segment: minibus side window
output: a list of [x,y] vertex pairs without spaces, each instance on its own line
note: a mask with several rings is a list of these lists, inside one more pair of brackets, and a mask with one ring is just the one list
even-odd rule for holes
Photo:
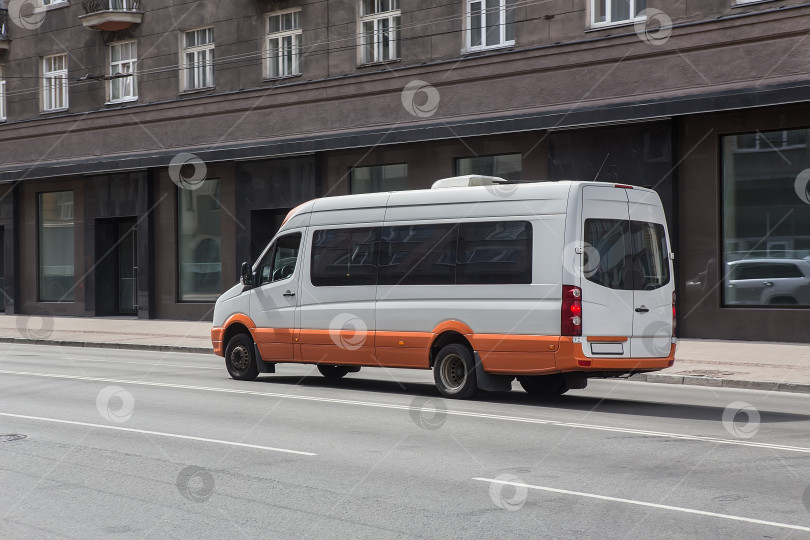
[[279,237],[262,259],[258,267],[259,279],[259,285],[275,282],[291,277],[295,270],[301,239],[301,233],[295,233]]
[[509,222],[491,222],[463,223],[459,225],[458,250],[456,265],[456,284],[527,284],[532,282],[532,225],[527,221],[511,221]]
[[382,228],[379,255],[379,285],[400,285],[419,284],[426,285],[455,283],[456,234],[456,226],[451,224],[427,224],[423,225],[388,226]]
[[376,244],[380,228],[363,228],[337,229],[323,229],[314,232],[311,259],[311,283],[316,286],[376,285],[377,279]]

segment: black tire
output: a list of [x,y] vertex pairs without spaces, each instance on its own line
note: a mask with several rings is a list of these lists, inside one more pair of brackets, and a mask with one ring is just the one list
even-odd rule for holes
[[527,393],[535,397],[542,397],[547,398],[561,395],[567,392],[569,389],[564,376],[556,374],[552,375],[528,376],[518,377],[519,383]]
[[434,380],[438,390],[445,398],[468,399],[478,391],[473,354],[469,347],[454,342],[442,348],[437,355],[433,367]]
[[349,366],[325,365],[318,365],[318,369],[322,375],[328,379],[333,380],[337,380],[342,378],[350,372],[355,372],[360,370],[358,369],[354,369]]
[[254,380],[258,375],[258,367],[256,361],[253,339],[248,335],[241,333],[233,336],[228,342],[225,351],[225,361],[227,370],[232,378],[238,380]]

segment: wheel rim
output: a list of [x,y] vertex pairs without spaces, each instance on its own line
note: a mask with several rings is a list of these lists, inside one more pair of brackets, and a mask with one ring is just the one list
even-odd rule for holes
[[240,344],[233,348],[230,355],[230,360],[232,367],[238,371],[243,371],[248,368],[250,360],[249,352],[246,346]]
[[466,367],[461,357],[455,353],[447,356],[441,364],[440,375],[442,382],[448,390],[457,390],[463,386],[467,377],[467,372]]

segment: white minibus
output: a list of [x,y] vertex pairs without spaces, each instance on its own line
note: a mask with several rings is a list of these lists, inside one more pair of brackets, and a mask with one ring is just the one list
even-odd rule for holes
[[510,184],[493,177],[469,176],[439,180],[431,189],[330,197],[310,201],[292,210],[272,241],[253,265],[242,264],[242,281],[219,297],[214,310],[212,340],[215,353],[224,357],[229,374],[235,379],[252,380],[260,373],[274,373],[276,363],[315,364],[324,376],[336,379],[365,367],[432,369],[437,388],[444,397],[469,398],[479,390],[509,390],[515,377],[530,394],[549,396],[584,387],[589,377],[614,377],[663,369],[673,364],[675,348],[674,259],[660,199],[654,190],[634,186],[571,181]]

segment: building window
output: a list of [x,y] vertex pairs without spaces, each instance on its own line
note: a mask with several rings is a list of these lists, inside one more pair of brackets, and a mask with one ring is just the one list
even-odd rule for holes
[[399,0],[361,0],[360,37],[361,64],[390,61],[400,58],[399,37],[401,13],[399,7]]
[[137,45],[135,41],[115,43],[110,46],[110,76],[123,75],[131,75],[126,77],[110,79],[109,96],[110,102],[116,102],[137,100],[137,93],[135,75],[137,63]]
[[7,120],[6,103],[6,82],[4,72],[4,66],[0,64],[0,122],[3,122]]
[[192,90],[214,87],[214,27],[196,30],[185,32],[184,37],[183,55],[184,90]]
[[221,224],[220,179],[205,179],[199,188],[192,190],[178,188],[178,276],[179,300],[190,302],[214,302],[221,293]]
[[268,15],[267,53],[268,63],[267,74],[268,78],[274,78],[301,75],[301,53],[302,33],[300,20],[301,16],[301,9],[292,11]]
[[487,156],[469,158],[460,158],[456,160],[456,175],[479,175],[500,177],[510,181],[520,181],[522,169],[522,158],[521,154],[507,154],[503,155]]
[[407,164],[396,164],[390,165],[362,167],[353,168],[351,172],[351,181],[350,192],[354,194],[391,191],[407,190]]
[[597,26],[610,25],[631,22],[644,19],[643,13],[647,7],[647,0],[591,0],[591,26]]
[[67,0],[42,0],[42,5],[46,6],[50,6],[60,4],[66,3],[69,1]]
[[723,301],[726,306],[810,306],[810,172],[810,158],[807,153],[810,129],[796,129],[727,136],[722,138],[723,196],[723,238],[722,251]]
[[68,108],[68,85],[67,54],[61,54],[57,55],[49,56],[43,58],[43,86],[42,107],[44,111],[62,110]]
[[515,45],[514,0],[466,0],[466,18],[467,36],[466,49],[472,51],[496,47]]
[[52,302],[73,301],[75,285],[74,258],[74,195],[72,191],[39,193],[38,209],[39,233],[39,300]]

